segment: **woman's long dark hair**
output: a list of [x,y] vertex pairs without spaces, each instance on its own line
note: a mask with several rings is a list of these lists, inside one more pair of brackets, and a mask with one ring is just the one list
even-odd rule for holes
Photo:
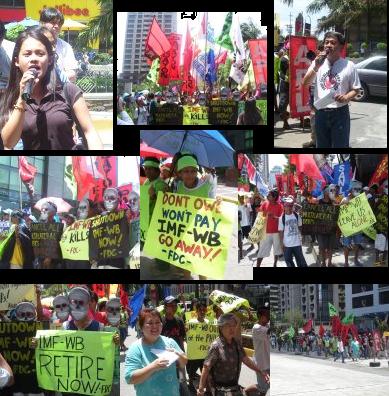
[[14,50],[12,55],[10,72],[8,85],[0,101],[0,131],[6,123],[19,95],[20,88],[19,87],[20,81],[23,74],[19,68],[15,65],[15,61],[18,59],[23,42],[28,38],[33,38],[44,44],[48,54],[50,63],[47,70],[42,83],[48,87],[48,89],[54,93],[57,88],[56,74],[54,66],[55,60],[53,48],[48,38],[44,34],[41,28],[34,27],[28,29],[20,34],[15,44]]
[[256,106],[256,101],[253,99],[248,99],[245,103],[244,115],[243,116],[245,125],[258,125],[262,119],[261,114],[259,110]]

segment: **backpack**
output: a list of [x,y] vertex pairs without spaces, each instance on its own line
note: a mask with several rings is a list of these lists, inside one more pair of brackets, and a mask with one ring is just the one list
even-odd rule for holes
[[[284,228],[285,226],[285,213],[283,213],[282,217],[282,221]],[[297,221],[298,223],[298,214],[295,212],[292,213],[295,215]]]

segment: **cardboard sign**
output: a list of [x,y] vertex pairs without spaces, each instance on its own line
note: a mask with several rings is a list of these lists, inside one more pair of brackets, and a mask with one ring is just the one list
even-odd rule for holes
[[159,192],[147,236],[144,251],[153,257],[161,259],[181,268],[188,270],[194,273],[221,280],[224,276],[232,232],[232,226],[237,212],[235,204],[192,196]]
[[60,247],[59,242],[61,238],[64,226],[63,223],[31,223],[32,246],[34,251],[35,257],[45,257],[53,259],[61,259],[61,251]]
[[147,186],[141,185],[140,188],[140,213],[141,211],[140,220],[140,239],[143,243],[146,239],[147,232],[149,225],[149,196],[148,191],[150,187],[151,186]]
[[12,368],[15,380],[15,384],[10,388],[11,394],[19,392],[28,394],[31,393],[41,393],[37,380],[35,366],[35,350],[30,347],[31,338],[35,336],[37,330],[43,329],[43,324],[40,322],[0,322],[0,352],[4,358]]
[[89,260],[89,229],[92,219],[88,219],[86,220],[79,220],[73,223],[73,224],[66,228],[62,235],[60,243],[62,254],[62,258],[70,260]]
[[186,333],[187,341],[187,356],[189,360],[200,359],[204,359],[207,355],[209,348],[212,343],[219,335],[218,330],[218,326],[214,323],[194,323],[188,322],[187,325],[188,328]]
[[178,106],[177,104],[169,104],[165,104],[157,107],[155,115],[155,125],[182,125],[183,119],[183,108]]
[[256,100],[256,107],[260,110],[264,125],[267,125],[267,99],[259,99],[261,100]]
[[339,208],[338,206],[323,204],[312,204],[304,203],[301,214],[302,222],[302,235],[321,234],[331,234],[336,232],[336,227],[338,219],[339,213]]
[[266,237],[266,217],[262,216],[262,212],[258,212],[253,226],[251,230],[250,231],[248,238],[251,243],[258,243]]
[[214,290],[210,295],[209,298],[212,303],[216,305],[222,309],[223,313],[227,313],[235,311],[241,307],[245,307],[249,308],[250,306],[249,301],[243,298],[227,293],[218,290]]
[[35,288],[34,284],[0,284],[0,311],[7,311],[15,307],[19,303],[23,301],[27,301],[32,302],[36,307],[36,295]]
[[376,229],[378,233],[387,233],[388,229],[388,196],[386,195],[382,195],[379,199],[375,208],[375,214],[377,222],[375,225],[375,229]]
[[183,125],[208,125],[208,108],[205,106],[183,106],[184,111],[183,114]]
[[369,226],[363,230],[363,233],[371,239],[375,241],[376,239],[377,233],[375,228],[373,227],[375,226]]
[[209,112],[208,116],[210,124],[215,125],[236,125],[237,121],[238,113],[238,103],[232,100],[212,100],[209,104]]
[[343,235],[346,237],[353,235],[376,223],[376,219],[374,214],[369,204],[365,193],[363,192],[358,196],[352,199],[348,204],[340,206],[340,210],[339,214],[338,223]]
[[37,377],[39,386],[45,389],[60,392],[72,392],[87,395],[104,396],[111,392],[113,377],[115,349],[112,332],[93,331],[39,330],[36,335],[38,342],[35,355]]
[[89,238],[89,259],[98,260],[120,258],[124,258],[129,256],[130,245],[129,234],[129,226],[125,210],[124,211],[112,212],[106,215],[93,217],[90,227]]

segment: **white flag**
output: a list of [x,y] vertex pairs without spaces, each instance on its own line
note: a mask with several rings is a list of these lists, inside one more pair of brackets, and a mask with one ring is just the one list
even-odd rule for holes
[[234,51],[236,55],[236,62],[242,61],[246,58],[244,45],[241,32],[238,14],[234,12],[233,16],[232,23],[230,31],[230,36],[234,49]]

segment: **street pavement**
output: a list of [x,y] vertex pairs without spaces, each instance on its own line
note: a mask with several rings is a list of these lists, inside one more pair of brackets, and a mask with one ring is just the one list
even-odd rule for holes
[[[351,102],[350,107],[351,130],[350,131],[350,146],[354,148],[387,148],[387,109],[386,98],[372,98],[367,102]],[[274,136],[274,143],[275,147],[290,148],[292,147],[301,148],[303,143],[310,141],[310,128],[301,129],[299,119],[290,119],[288,121],[292,129],[282,131],[283,122],[279,120],[279,114],[274,114],[276,122]]]
[[[237,262],[238,254],[238,250],[237,246],[238,242],[238,236],[237,213],[234,213],[233,229],[224,279],[229,280],[253,280],[252,266],[251,263]],[[158,280],[175,280],[188,279],[199,280],[199,275],[192,275],[190,279],[187,273],[183,271],[179,268],[172,265],[168,268],[164,270],[161,266],[156,263],[156,260],[141,253],[140,279],[145,280],[149,279]],[[216,196],[221,196],[230,202],[232,201],[236,202],[237,198],[237,189],[234,187],[228,187],[219,183]]]
[[[133,385],[129,385],[125,383],[124,376],[124,372],[125,352],[120,352],[120,391],[121,395],[130,396],[136,396],[135,390]],[[256,383],[256,374],[246,366],[242,364],[242,368],[239,380],[239,385],[246,387],[255,383]],[[137,340],[135,330],[129,328],[129,337],[126,339],[125,344],[128,347]]]
[[[363,244],[364,250],[359,252],[359,261],[362,265],[362,267],[373,267],[375,260],[375,254],[374,245],[367,237]],[[302,248],[305,259],[309,267],[319,267],[319,251],[317,243],[312,244],[310,243],[304,243]],[[243,247],[244,259],[239,262],[239,264],[256,266],[257,252],[257,245],[255,249],[249,250],[252,244],[245,240],[244,239]],[[344,267],[344,255],[342,247],[333,251],[333,255],[332,264],[337,267]],[[263,259],[260,267],[273,267],[274,261],[273,248],[269,257]],[[349,267],[355,267],[354,258],[354,253],[350,251],[349,260]],[[283,257],[278,259],[277,267],[287,267]]]
[[275,352],[271,352],[271,396],[283,396],[287,395],[300,396],[363,396],[367,395],[382,396],[387,396],[389,387],[388,363],[387,360],[381,360],[381,368],[376,368],[369,367],[366,362],[358,363],[352,363],[349,359],[342,365],[341,360],[336,362],[331,359],[326,360],[311,358],[302,355],[288,354]]

